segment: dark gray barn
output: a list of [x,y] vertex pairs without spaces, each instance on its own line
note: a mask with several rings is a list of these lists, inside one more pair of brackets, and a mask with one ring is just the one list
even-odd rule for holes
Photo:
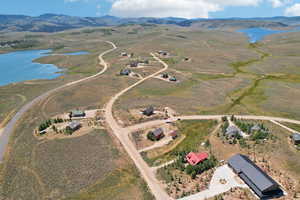
[[229,159],[228,161],[228,165],[232,168],[235,173],[237,173],[242,180],[262,199],[269,199],[275,197],[282,196],[283,192],[280,188],[279,184],[276,182],[269,176],[263,171],[254,163],[246,156],[239,154],[237,154]]

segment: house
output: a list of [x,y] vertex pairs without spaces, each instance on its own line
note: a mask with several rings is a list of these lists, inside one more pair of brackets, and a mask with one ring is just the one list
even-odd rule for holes
[[168,52],[160,50],[159,52],[158,50],[158,54],[160,54],[162,56],[168,56],[170,54]]
[[137,61],[134,61],[130,62],[129,66],[130,64],[130,67],[134,68],[139,66],[139,62]]
[[71,118],[76,117],[85,117],[86,115],[84,111],[80,110],[73,110],[72,112],[71,110],[70,116]]
[[154,113],[154,108],[155,107],[151,106],[149,107],[145,110],[143,112],[144,115],[149,116],[153,115]]
[[225,136],[232,138],[237,136],[238,135],[242,136],[241,135],[241,131],[235,126],[230,126],[226,129]]
[[156,140],[159,140],[165,136],[164,133],[163,129],[161,128],[157,128],[159,129],[154,129],[156,130],[152,131],[152,133]]
[[207,159],[208,159],[209,156],[208,153],[204,152],[202,153],[198,153],[190,152],[190,153],[186,155],[186,159],[189,164],[193,166],[194,166],[202,162]]
[[168,73],[163,73],[162,76],[162,78],[166,79],[170,77],[169,76]]
[[177,80],[175,76],[174,76],[170,78],[169,81],[176,82]]
[[169,134],[172,138],[174,141],[178,136],[178,131],[174,131]]
[[76,121],[73,121],[69,123],[67,127],[71,130],[74,131],[75,131],[81,128],[81,123]]
[[120,75],[126,76],[130,75],[131,71],[130,69],[124,69],[120,71]]
[[291,138],[293,142],[295,145],[299,145],[300,143],[300,134],[299,133],[295,133],[291,135]]
[[255,125],[251,128],[251,132],[256,132],[261,130],[261,127],[257,124]]
[[280,188],[279,184],[276,182],[245,155],[238,154],[228,159],[228,164],[233,170],[256,194],[260,199],[268,199],[281,196],[283,195],[283,191]]

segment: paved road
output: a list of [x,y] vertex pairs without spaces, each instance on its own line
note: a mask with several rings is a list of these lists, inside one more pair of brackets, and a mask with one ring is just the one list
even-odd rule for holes
[[119,140],[133,161],[148,185],[152,193],[157,200],[166,200],[171,199],[164,189],[160,185],[159,181],[156,179],[155,174],[143,159],[129,138],[130,131],[126,128],[122,128],[117,122],[113,115],[113,106],[116,101],[125,93],[149,79],[152,78],[168,69],[168,65],[153,54],[151,54],[156,60],[163,64],[164,68],[153,74],[147,77],[146,77],[127,88],[123,90],[111,98],[105,107],[105,118],[106,122],[112,131]]
[[110,44],[114,47],[104,52],[99,55],[99,64],[105,67],[102,70],[96,74],[92,76],[88,77],[75,81],[66,84],[57,88],[51,90],[37,97],[28,103],[23,106],[8,123],[0,136],[0,162],[2,162],[10,136],[13,131],[16,124],[20,119],[23,115],[26,112],[36,104],[41,101],[45,99],[55,92],[56,92],[67,87],[75,85],[82,82],[96,78],[107,70],[107,65],[103,59],[103,56],[111,52],[117,48],[115,44],[109,41],[105,41],[105,42]]

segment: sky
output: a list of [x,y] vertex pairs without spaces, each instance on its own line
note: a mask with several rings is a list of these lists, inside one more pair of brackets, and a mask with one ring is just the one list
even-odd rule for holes
[[121,17],[171,17],[194,18],[224,18],[239,17],[243,18],[252,17],[292,16],[300,16],[300,0],[1,0],[0,14],[21,14],[25,15],[36,16],[47,13],[63,14],[73,16],[92,17],[110,15]]

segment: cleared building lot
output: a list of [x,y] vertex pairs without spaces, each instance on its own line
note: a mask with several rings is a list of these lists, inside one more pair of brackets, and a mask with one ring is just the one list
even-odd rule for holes
[[193,195],[179,199],[182,200],[202,200],[213,197],[226,192],[230,190],[232,188],[238,188],[236,187],[243,188],[248,188],[248,186],[242,182],[238,176],[230,169],[228,165],[224,165],[218,168],[217,168],[213,176],[209,186],[209,189]]

